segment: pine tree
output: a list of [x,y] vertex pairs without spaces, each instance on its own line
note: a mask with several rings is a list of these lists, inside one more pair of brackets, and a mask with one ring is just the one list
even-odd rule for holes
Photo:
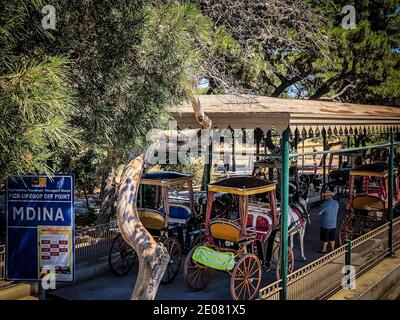
[[[52,1],[56,14],[56,28],[45,30],[41,27],[43,0],[7,0],[1,4],[0,22],[1,30],[0,84],[2,91],[0,105],[7,117],[2,117],[1,145],[4,151],[1,156],[3,175],[20,173],[29,171],[48,172],[45,159],[53,159],[55,171],[72,171],[89,183],[79,183],[79,188],[93,189],[93,180],[99,170],[88,172],[93,169],[92,163],[102,163],[99,167],[104,173],[102,196],[109,200],[102,210],[107,221],[115,196],[115,170],[118,164],[123,163],[132,149],[143,150],[147,144],[146,133],[153,128],[163,128],[168,118],[167,107],[173,104],[179,104],[186,96],[187,79],[201,67],[201,54],[192,37],[206,43],[210,26],[208,19],[204,18],[196,7],[190,4],[159,1],[88,0]],[[73,148],[75,132],[80,132],[80,143],[78,148]],[[15,116],[15,107],[22,114]]]
[[28,41],[31,33],[35,33],[44,38],[47,34],[44,30],[36,27],[32,29],[28,22],[30,18],[29,13],[39,9],[42,1],[17,0],[19,1],[5,1],[0,4],[0,155],[0,178],[4,180],[5,176],[37,172],[50,174],[51,171],[46,162],[61,152],[74,149],[78,140],[76,131],[71,126],[69,122],[71,114],[75,109],[70,83],[68,64],[68,60],[63,57],[55,55],[48,55],[41,52],[22,50],[29,45]]
[[[341,23],[345,15],[340,12],[349,1],[311,0],[294,1],[278,0],[269,1],[261,0],[246,2],[235,0],[194,0],[201,4],[202,12],[211,18],[220,35],[214,43],[216,59],[224,62],[220,64],[219,72],[226,75],[234,86],[241,91],[279,97],[326,99],[332,99],[360,103],[373,103],[393,105],[399,105],[399,67],[400,55],[392,48],[400,48],[399,30],[400,16],[396,11],[400,4],[399,0],[383,0],[355,1],[356,17],[356,25],[354,29],[344,29]],[[224,86],[210,76],[210,92]],[[308,26],[310,31],[306,32]]]

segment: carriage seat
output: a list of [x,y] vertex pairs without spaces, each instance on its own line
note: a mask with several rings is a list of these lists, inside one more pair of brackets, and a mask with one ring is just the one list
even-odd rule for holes
[[[169,205],[169,223],[172,224],[186,224],[188,219],[190,218],[192,213],[190,208],[182,204],[176,204],[174,203]],[[164,214],[164,210],[162,206],[159,210],[159,211],[163,216]]]
[[261,240],[268,236],[273,226],[273,218],[269,215],[264,213],[258,212],[252,212],[248,214],[247,221],[247,226],[248,230],[254,231],[256,234],[256,238],[257,240]]
[[367,195],[375,197],[377,197],[383,200],[385,197],[385,193],[382,187],[380,186],[372,185],[368,185],[367,190]]
[[381,211],[385,209],[385,201],[384,201],[377,197],[369,195],[361,195],[353,198],[352,205],[353,209],[359,210],[376,211]]
[[215,239],[226,241],[229,241],[237,243],[239,242],[241,237],[241,229],[240,225],[236,223],[229,220],[223,219],[211,219],[209,228],[211,236]]
[[143,225],[146,229],[153,230],[161,230],[165,228],[165,216],[158,211],[153,209],[144,208],[140,208],[142,209],[138,209],[138,214],[141,221]]

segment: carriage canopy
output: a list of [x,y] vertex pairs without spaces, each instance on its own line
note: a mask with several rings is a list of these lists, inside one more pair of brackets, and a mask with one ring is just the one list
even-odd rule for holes
[[258,194],[276,190],[277,182],[271,182],[252,176],[237,176],[224,179],[219,181],[208,185],[208,190],[211,192],[224,192],[239,195],[245,196]]
[[[368,164],[360,166],[355,169],[351,170],[350,175],[353,176],[359,176],[378,177],[387,178],[389,175],[389,167],[387,163],[374,163],[372,164]],[[397,169],[394,169],[395,174],[397,171]]]
[[175,172],[163,171],[158,171],[154,172],[147,172],[143,174],[141,180],[141,184],[147,185],[170,186],[181,185],[192,181],[192,175]]

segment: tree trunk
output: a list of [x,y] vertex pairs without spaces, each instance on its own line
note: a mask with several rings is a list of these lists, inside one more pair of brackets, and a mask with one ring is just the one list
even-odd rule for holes
[[83,191],[85,199],[85,202],[88,213],[89,221],[92,222],[94,221],[94,212],[93,208],[91,208],[89,201],[89,200],[86,188],[84,186]]
[[190,83],[189,81],[188,97],[192,105],[193,111],[194,111],[197,122],[202,126],[200,127],[207,129],[211,129],[212,127],[212,122],[210,118],[206,115],[198,97],[196,95],[194,85],[195,85],[193,81],[191,81]]
[[156,242],[149,232],[145,229],[141,222],[138,214],[136,201],[140,179],[143,171],[144,155],[139,155],[127,164],[122,174],[118,197],[117,216],[118,227],[125,241],[134,249],[138,256],[139,260],[139,270],[134,289],[131,296],[131,300],[154,300],[157,291],[169,261],[169,255],[167,249],[160,243]]
[[97,222],[101,224],[110,222],[111,218],[115,213],[115,207],[114,207],[117,195],[116,192],[115,169],[113,165],[108,165],[104,171],[102,177],[100,196],[101,205],[98,217],[97,218]]
[[[195,114],[196,121],[200,124],[203,129],[207,129],[212,130],[212,122],[210,118],[206,115],[198,97],[196,96],[195,89],[196,84],[194,79],[188,81],[188,97],[192,105],[193,110]],[[202,185],[201,190],[205,190],[210,180],[212,165],[212,153],[209,156],[208,163],[204,164],[203,170]],[[210,151],[212,152],[212,146]],[[212,141],[210,145],[212,145]]]

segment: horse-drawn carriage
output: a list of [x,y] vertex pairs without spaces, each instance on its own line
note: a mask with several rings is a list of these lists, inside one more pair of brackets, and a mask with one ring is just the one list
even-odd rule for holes
[[[381,224],[386,222],[388,208],[389,170],[388,163],[376,163],[363,165],[350,171],[349,186],[349,198],[346,208],[348,211],[343,219],[340,229],[340,234],[339,239],[342,245],[348,239],[353,239],[375,228]],[[398,180],[397,169],[394,169],[394,189],[393,206],[396,216],[398,211],[397,205],[398,201],[397,197],[399,189],[399,184]]]
[[[270,258],[277,266],[277,274],[279,274],[280,256],[279,251],[279,211],[276,204],[276,183],[267,181],[253,176],[239,176],[225,179],[208,185],[208,201],[205,222],[205,241],[192,249],[187,256],[184,269],[184,276],[186,284],[191,290],[196,291],[204,289],[210,281],[214,270],[227,271],[231,276],[231,282],[230,289],[233,299],[253,299],[257,295],[261,282],[263,265],[269,267]],[[235,208],[229,217],[221,218],[211,218],[215,193],[227,193],[233,195]],[[292,272],[294,267],[294,258],[293,251],[289,247],[288,258],[288,273]],[[268,203],[252,202],[252,198],[260,194],[267,194]]]
[[[140,182],[141,188],[151,188],[151,190],[146,190],[147,193],[154,196],[150,200],[144,201],[142,196],[139,202],[138,214],[144,227],[148,230],[157,241],[163,242],[168,251],[170,258],[168,266],[161,283],[166,284],[174,280],[180,269],[182,257],[182,252],[194,239],[202,231],[202,224],[198,222],[197,213],[194,209],[193,198],[192,176],[175,172],[158,171],[156,172],[148,172],[143,174]],[[119,233],[113,241],[109,254],[109,265],[111,270],[115,275],[120,276],[127,274],[132,268],[136,261],[136,254],[133,250],[124,240]],[[180,202],[170,202],[170,195],[172,188],[187,186],[189,205]]]
[[[280,189],[279,187],[280,183],[281,171],[282,165],[280,163],[267,158],[259,161],[254,162],[253,168],[252,175],[259,178],[270,181],[277,181],[278,183],[276,190],[277,201],[280,201]],[[291,161],[289,169],[289,198],[292,198],[293,195],[297,193],[300,189],[309,188],[311,183],[311,180],[308,175],[299,175],[298,170],[298,165],[297,161]]]
[[[281,163],[266,158],[258,161],[254,162],[252,175],[262,178],[269,181],[275,181],[273,180],[279,181],[280,177]],[[293,161],[290,163],[289,174],[297,184],[298,182],[298,166],[297,161]]]
[[[338,162],[338,169],[332,169],[333,159],[336,154],[330,154],[328,166],[328,180],[322,191],[324,192],[328,190],[340,195],[340,194],[345,195],[349,188],[349,183],[350,171],[354,169],[363,163],[363,153],[360,151],[347,151],[349,152],[344,152],[339,155],[340,159]],[[344,156],[347,159],[343,160]]]

